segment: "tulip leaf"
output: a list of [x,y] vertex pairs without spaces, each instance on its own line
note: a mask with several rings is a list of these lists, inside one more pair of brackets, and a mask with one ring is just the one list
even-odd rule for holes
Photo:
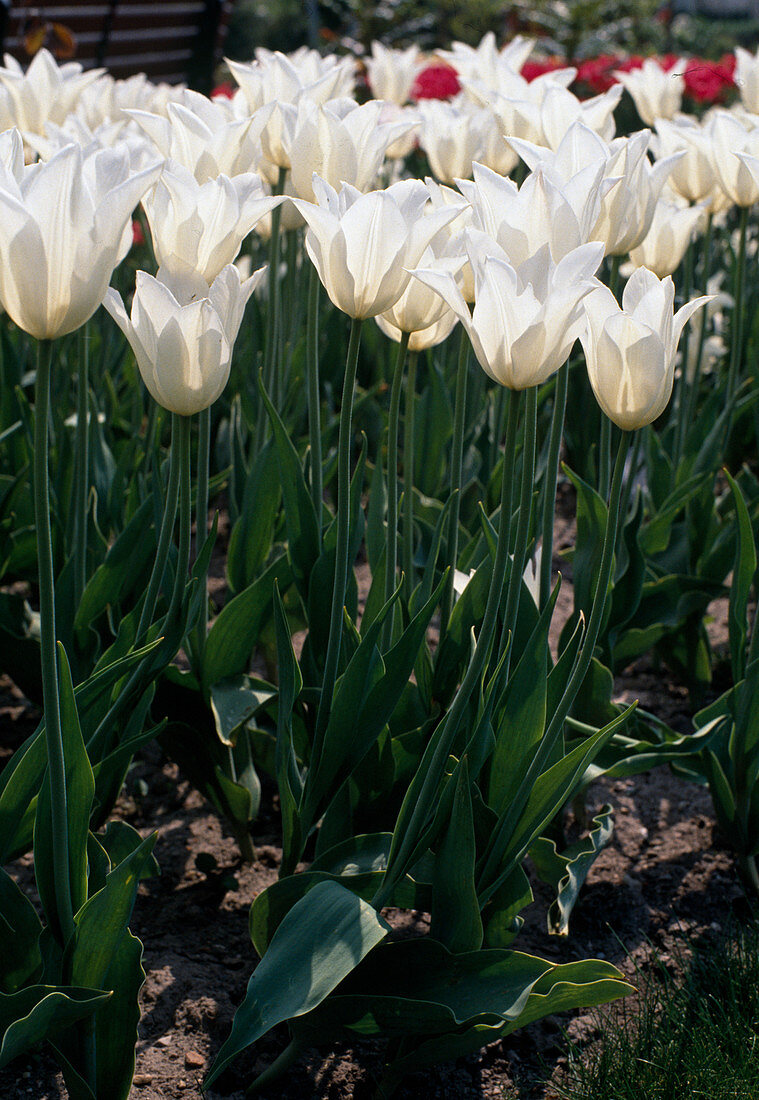
[[271,439],[255,458],[246,478],[239,517],[234,525],[230,536],[227,560],[227,574],[232,591],[240,593],[255,580],[271,549],[282,490],[278,474],[278,454]]
[[42,926],[33,905],[9,874],[0,868],[0,929],[3,939],[3,953],[0,959],[0,992],[11,994],[40,976],[42,969],[42,959],[39,942]]
[[303,681],[293,648],[284,608],[275,581],[274,592],[274,616],[278,655],[279,693],[277,712],[277,730],[275,764],[283,828],[283,875],[292,870],[301,854],[302,844],[299,807],[303,790],[303,785],[293,741],[292,720],[293,708],[303,686]]
[[746,660],[745,647],[748,630],[747,611],[750,592],[757,566],[757,556],[752,527],[745,501],[739,487],[727,470],[726,474],[734,499],[737,522],[737,539],[732,583],[730,588],[728,621],[733,682],[737,684],[744,677]]
[[101,990],[85,988],[45,985],[32,985],[12,994],[0,994],[0,1032],[2,1039],[0,1050],[0,1068],[4,1068],[11,1060],[28,1051],[61,1029],[91,1016],[96,1009],[107,1001],[111,994]]
[[593,819],[589,835],[573,844],[562,853],[558,853],[555,841],[539,836],[530,847],[529,854],[540,878],[554,888],[556,896],[548,911],[548,931],[553,934],[567,935],[569,931],[569,917],[590,869],[596,859],[612,839],[613,833],[612,807],[606,804]]
[[430,934],[452,952],[457,953],[479,948],[482,943],[483,929],[475,885],[475,866],[476,852],[470,781],[465,757],[456,770],[456,778],[449,781],[455,785],[452,805],[445,833],[437,848],[434,867]]
[[272,592],[275,579],[283,592],[292,583],[292,569],[286,557],[282,556],[272,563],[256,581],[226,604],[214,622],[208,634],[202,670],[203,684],[206,690],[220,681],[247,671],[248,663],[262,631],[272,612]]
[[276,445],[288,538],[288,547],[294,578],[303,597],[307,595],[309,577],[312,569],[319,557],[321,547],[320,526],[305,478],[302,465],[289,434],[266,392],[261,375],[259,374],[258,387],[269,416]]
[[[64,649],[59,642],[58,649],[61,735],[63,748],[68,831],[69,879],[72,908],[75,914],[87,900],[87,842],[95,785],[93,773],[81,733],[70,670]],[[58,940],[62,943],[61,915],[58,911],[53,835],[54,828],[49,769],[39,792],[34,831],[34,852],[37,886],[46,917]],[[90,987],[101,988],[99,982],[80,979],[70,975],[75,984]]]
[[[390,931],[390,927],[373,908],[337,882],[318,882],[308,895],[296,902],[279,925],[264,956],[249,981],[245,998],[235,1014],[231,1033],[219,1052],[204,1085],[207,1089],[236,1056],[276,1025],[307,1013],[321,1003],[335,988]],[[281,979],[286,972],[287,982]]]
[[276,697],[276,691],[267,682],[245,675],[240,675],[223,680],[213,685],[210,691],[211,708],[218,737],[223,744],[232,747],[236,744],[239,731],[256,713],[259,709]]

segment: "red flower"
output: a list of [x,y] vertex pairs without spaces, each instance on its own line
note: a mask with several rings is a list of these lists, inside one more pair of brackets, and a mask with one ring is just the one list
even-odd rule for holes
[[230,81],[226,81],[214,88],[212,92],[212,98],[216,98],[218,97],[232,99],[236,90]]
[[699,58],[691,58],[687,63],[684,74],[686,94],[699,103],[708,103],[723,102],[730,88],[734,86],[734,78],[735,60],[734,55],[725,55],[720,61],[714,62]]
[[454,69],[443,63],[437,62],[428,66],[419,72],[411,89],[410,99],[416,101],[424,99],[450,99],[460,91],[460,82]]
[[135,219],[132,222],[132,231],[133,245],[139,246],[145,243],[145,238],[142,226],[139,220]]
[[603,55],[580,62],[577,67],[576,82],[587,85],[595,94],[603,94],[617,82],[613,74],[615,70],[625,68],[625,63],[618,55]]
[[529,82],[544,74],[555,70],[564,67],[566,63],[563,59],[556,57],[552,57],[541,60],[531,61],[526,61],[521,70],[521,75]]

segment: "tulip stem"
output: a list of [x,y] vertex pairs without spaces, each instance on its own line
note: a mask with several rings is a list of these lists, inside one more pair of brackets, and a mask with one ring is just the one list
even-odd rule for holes
[[323,485],[320,410],[320,377],[318,331],[319,299],[320,280],[314,264],[309,264],[310,269],[309,276],[307,323],[308,420],[309,424],[311,493],[319,529],[321,533],[323,505]]
[[312,756],[312,766],[318,763],[331,708],[340,655],[343,613],[347,580],[350,527],[350,464],[352,433],[352,414],[362,322],[357,317],[352,320],[342,396],[338,446],[336,557],[328,642],[320,700],[317,715]]
[[[527,545],[530,530],[536,449],[537,411],[537,386],[531,386],[526,392],[524,423],[524,439],[522,451],[522,474],[519,512],[514,551],[511,565],[502,633],[499,648],[499,661],[504,655],[509,638],[513,639],[516,627]],[[508,678],[511,649],[505,658],[503,677]]]
[[134,642],[135,648],[140,646],[152,620],[158,595],[165,571],[170,540],[175,521],[179,492],[180,467],[179,456],[179,414],[172,414],[172,434],[169,463],[169,475],[164,508],[154,562]]
[[[674,469],[676,473],[680,464],[685,434],[687,426],[685,415],[687,404],[688,380],[688,367],[690,336],[690,325],[686,325],[683,333],[680,374],[675,411]],[[694,244],[691,240],[686,251],[684,262],[683,303],[689,302],[691,297],[694,278]]]
[[743,336],[743,301],[745,280],[746,242],[748,218],[748,207],[741,207],[739,237],[739,246],[738,255],[735,262],[734,283],[734,301],[732,313],[731,350],[727,387],[727,401],[731,406],[737,387]]
[[79,329],[78,338],[77,422],[76,431],[76,464],[74,570],[74,609],[78,608],[86,585],[87,543],[87,526],[89,491],[89,333],[87,324]]
[[403,504],[403,567],[405,575],[405,596],[408,604],[414,587],[414,503],[413,496],[415,453],[415,401],[417,352],[412,352],[408,357],[408,367],[404,408],[404,444],[403,467],[404,489]]
[[[687,434],[688,427],[693,421],[696,411],[697,402],[700,386],[702,364],[708,318],[708,309],[701,309],[699,337],[693,375],[687,387],[687,394],[686,411],[684,417],[682,447],[684,445]],[[713,216],[709,214],[707,224],[704,245],[704,255],[702,275],[702,285],[705,291],[711,274],[713,223]]]
[[[200,552],[207,536],[208,524],[210,454],[211,426],[211,411],[210,406],[200,411],[198,415],[199,438],[198,448],[196,502],[196,557]],[[205,648],[208,622],[207,569],[199,579],[203,593],[200,620],[195,631],[195,655],[197,666],[201,668]]]
[[601,419],[599,449],[599,462],[598,489],[599,495],[603,498],[607,497],[609,486],[611,459],[611,423],[608,417],[601,413]]
[[[271,234],[269,243],[267,320],[265,333],[263,371],[264,382],[267,393],[275,395],[274,379],[278,338],[279,286],[279,272],[281,205],[277,205],[271,212]],[[259,410],[256,435],[256,442],[259,447],[263,444],[267,420],[264,406],[262,401]],[[272,190],[273,195],[281,195],[284,189],[286,170],[280,166],[278,179]]]
[[449,523],[448,548],[449,574],[444,592],[441,613],[440,637],[445,636],[453,605],[454,579],[458,556],[460,501],[463,477],[463,451],[470,343],[467,332],[462,324],[460,334],[455,393],[453,433],[451,455],[450,493],[453,498]]
[[566,361],[556,375],[548,454],[546,463],[542,499],[541,548],[539,598],[540,611],[544,608],[550,596],[553,552],[553,532],[560,452],[566,409],[568,389],[569,365]]
[[[397,350],[392,379],[388,427],[387,470],[387,515],[385,567],[385,601],[390,600],[395,589],[397,557],[398,500],[398,453],[400,406],[403,376],[410,334],[403,331]],[[392,642],[394,613],[394,606],[389,611],[383,627],[383,649],[388,650]]]
[[378,891],[371,904],[378,910],[386,903],[395,885],[414,861],[438,798],[439,787],[449,755],[470,700],[490,657],[500,608],[509,554],[513,481],[513,458],[521,395],[521,391],[510,390],[507,416],[506,447],[502,468],[500,514],[497,547],[482,627],[462,682],[448,712],[436,729],[404,799],[397,819],[386,870]]
[[[489,896],[501,870],[501,858],[509,843],[521,816],[529,795],[547,763],[560,735],[566,718],[589,669],[603,618],[614,559],[626,462],[632,437],[631,433],[622,431],[610,491],[602,554],[590,615],[584,638],[566,687],[527,771],[511,804],[492,837],[484,858],[477,889],[481,902]],[[515,860],[521,859],[522,855],[517,853]]]
[[66,775],[61,723],[57,663],[54,573],[50,518],[48,471],[48,425],[52,343],[46,339],[37,343],[33,471],[34,509],[37,546],[40,613],[40,643],[48,780],[50,786],[56,914],[63,946],[67,943],[74,931],[73,909],[71,893]]

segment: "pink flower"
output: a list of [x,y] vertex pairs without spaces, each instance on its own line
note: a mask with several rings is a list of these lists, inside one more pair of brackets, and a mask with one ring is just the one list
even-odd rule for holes
[[426,99],[450,99],[460,91],[460,83],[455,70],[446,64],[437,62],[428,66],[419,72],[410,91],[410,99],[414,101]]

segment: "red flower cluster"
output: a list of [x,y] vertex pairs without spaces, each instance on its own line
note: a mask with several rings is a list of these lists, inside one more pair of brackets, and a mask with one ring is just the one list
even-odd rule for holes
[[450,99],[460,91],[460,83],[455,70],[446,64],[437,62],[428,66],[419,72],[410,91],[410,100],[415,101],[426,99]]
[[527,61],[523,66],[521,70],[521,75],[529,82],[546,73],[565,67],[566,63],[564,59],[555,57],[534,61]]
[[726,54],[717,62],[696,58],[689,59],[684,72],[686,94],[699,103],[715,103],[723,101],[731,88],[735,87],[734,76],[736,61],[734,54]]

